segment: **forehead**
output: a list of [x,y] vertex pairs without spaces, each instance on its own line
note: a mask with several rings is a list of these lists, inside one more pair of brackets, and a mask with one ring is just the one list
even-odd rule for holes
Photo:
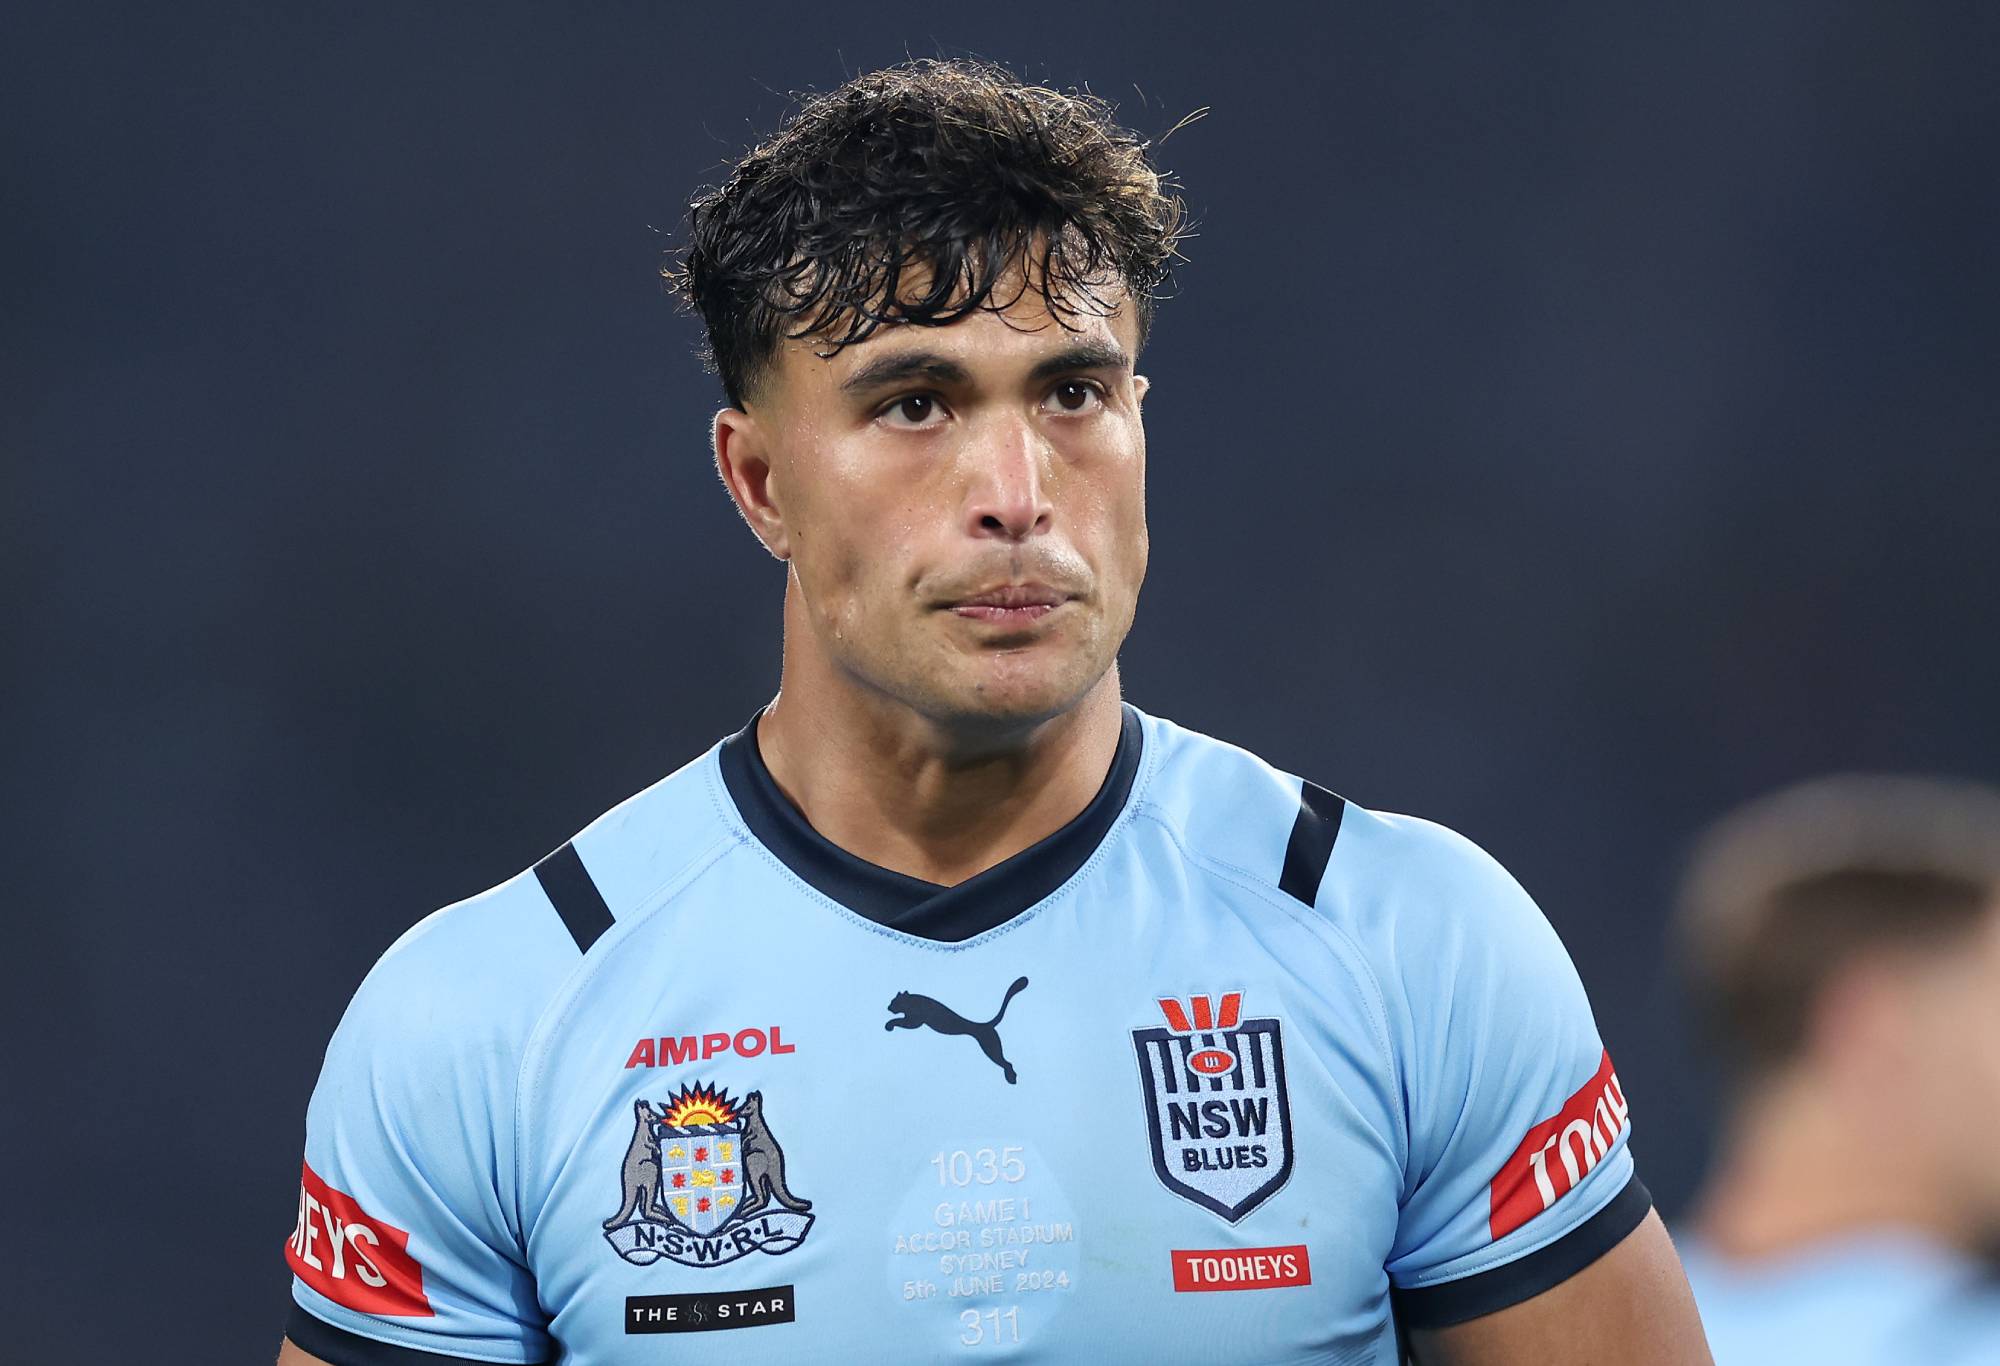
[[[781,339],[772,358],[772,376],[793,393],[834,390],[859,370],[902,352],[924,352],[951,359],[968,372],[1000,375],[1029,368],[1050,356],[1084,347],[1122,352],[1128,358],[1136,356],[1138,340],[1137,309],[1120,282],[1110,281],[1094,287],[1094,298],[1070,300],[1058,293],[1054,309],[1039,287],[1025,287],[1018,267],[995,283],[994,303],[942,325],[886,322],[864,340],[834,349],[823,335]],[[920,277],[909,282],[904,294],[923,292],[929,281]]]

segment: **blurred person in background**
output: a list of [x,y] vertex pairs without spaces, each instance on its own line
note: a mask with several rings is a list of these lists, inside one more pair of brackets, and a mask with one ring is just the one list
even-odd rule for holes
[[1729,1101],[1717,1158],[1680,1245],[1717,1362],[2000,1363],[2000,1164],[1992,1149],[2000,1124],[2000,792],[1971,783],[1926,778],[1842,777],[1810,781],[1727,816],[1699,843],[1681,898],[1678,926],[1699,1014],[1729,1074]]

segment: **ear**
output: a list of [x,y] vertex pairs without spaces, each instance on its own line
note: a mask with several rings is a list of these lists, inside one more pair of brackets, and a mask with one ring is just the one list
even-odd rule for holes
[[1143,375],[1135,374],[1133,378],[1134,391],[1137,399],[1142,406],[1145,398],[1150,388],[1150,379]]
[[767,434],[758,420],[743,409],[725,408],[715,415],[712,425],[712,446],[718,472],[744,520],[774,558],[787,562],[790,558],[789,533],[778,499],[778,491],[772,476],[772,455]]

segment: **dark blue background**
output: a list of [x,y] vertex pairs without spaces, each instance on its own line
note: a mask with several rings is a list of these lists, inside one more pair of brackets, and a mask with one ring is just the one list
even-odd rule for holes
[[0,23],[4,420],[0,499],[7,811],[3,1266],[13,1360],[92,1361],[137,1341],[149,1362],[266,1361],[282,1321],[304,1107],[325,1039],[369,962],[426,910],[490,885],[740,723],[775,688],[780,575],[736,521],[708,463],[704,423],[719,397],[654,274],[689,194],[780,118],[791,91],[906,55],[973,52],[1110,96],[1149,133],[1214,108],[1159,149],[1201,223],[1148,355],[1154,567],[1124,664],[1131,698],[1368,803],[1442,819],[1487,845],[1533,890],[1575,954],[1634,1103],[1641,1168],[1672,1213],[1697,1181],[1713,1106],[1670,987],[1660,923],[1686,838],[1723,805],[1812,771],[1864,765],[2000,776],[1995,615],[2000,22],[1976,4],[1705,3],[1619,13],[1599,4],[988,7],[975,19],[857,7],[494,4],[11,9]]

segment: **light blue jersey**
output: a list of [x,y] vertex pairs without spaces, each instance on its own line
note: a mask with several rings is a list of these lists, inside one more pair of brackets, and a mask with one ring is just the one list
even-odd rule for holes
[[1822,1366],[2000,1366],[2000,1285],[1989,1268],[1913,1235],[1886,1232],[1835,1240],[1787,1256],[1744,1262],[1720,1256],[1696,1239],[1677,1240],[1717,1366],[1755,1366],[1775,1362],[1802,1362]]
[[296,1276],[292,1339],[332,1363],[691,1361],[723,1351],[760,1364],[879,1360],[1395,1363],[1401,1325],[1454,1323],[1531,1297],[1580,1270],[1634,1229],[1650,1206],[1629,1159],[1626,1103],[1565,950],[1528,896],[1481,850],[1436,824],[1364,810],[1237,749],[1127,708],[1117,757],[1099,795],[1068,827],[970,881],[944,889],[864,863],[818,836],[769,778],[750,728],[600,819],[527,873],[424,920],[393,946],[363,984],[333,1039],[309,1110],[302,1195],[287,1258]]

